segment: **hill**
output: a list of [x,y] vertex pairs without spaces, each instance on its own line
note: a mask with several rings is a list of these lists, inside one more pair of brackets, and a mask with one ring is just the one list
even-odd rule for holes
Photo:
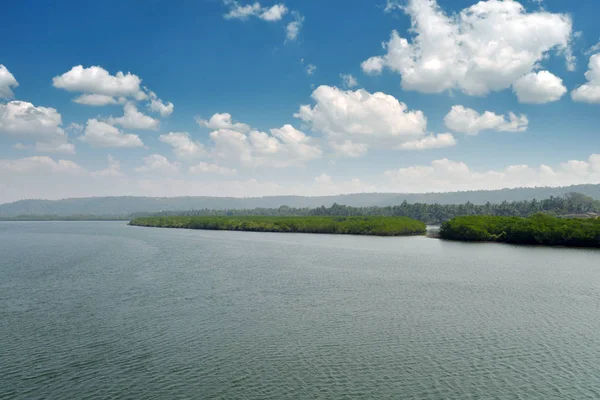
[[0,205],[0,218],[13,217],[23,215],[45,215],[68,216],[75,215],[124,216],[137,213],[154,213],[164,211],[180,211],[198,209],[236,209],[275,208],[285,205],[298,208],[305,207],[315,208],[322,206],[330,207],[334,203],[356,207],[385,206],[399,205],[404,201],[411,203],[440,204],[462,204],[468,202],[475,204],[498,203],[505,201],[519,201],[562,196],[570,192],[577,192],[600,200],[600,184],[595,185],[577,185],[565,187],[518,188],[489,191],[474,191],[414,194],[386,193],[366,193],[332,196],[309,197],[299,196],[277,196],[246,198],[220,197],[180,197],[164,198],[142,197],[110,197],[76,198],[60,200],[23,200]]

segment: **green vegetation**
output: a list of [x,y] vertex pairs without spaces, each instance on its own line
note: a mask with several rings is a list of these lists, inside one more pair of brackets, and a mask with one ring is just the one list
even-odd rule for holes
[[424,234],[427,228],[424,223],[404,217],[266,217],[262,216],[254,217],[227,217],[223,216],[209,217],[167,216],[165,217],[142,217],[133,219],[129,225],[149,227],[180,228],[193,229],[274,232],[319,233],[387,236],[415,235]]
[[428,224],[439,224],[458,216],[481,215],[510,216],[526,217],[542,212],[552,215],[590,217],[600,216],[600,202],[579,193],[570,193],[562,197],[550,197],[549,199],[511,202],[503,202],[499,204],[493,204],[489,203],[478,205],[471,203],[445,205],[441,204],[409,203],[405,201],[398,205],[383,207],[376,206],[368,207],[353,207],[345,205],[334,204],[330,207],[306,208],[295,208],[284,206],[277,208],[232,209],[224,210],[206,209],[172,212],[163,212],[153,215],[160,216],[311,216],[402,216],[422,221]]
[[600,247],[600,219],[576,219],[558,218],[543,214],[537,214],[528,218],[488,216],[470,216],[458,217],[442,224],[439,234],[443,239],[466,241],[485,241],[502,242],[518,244],[531,244],[555,246]]

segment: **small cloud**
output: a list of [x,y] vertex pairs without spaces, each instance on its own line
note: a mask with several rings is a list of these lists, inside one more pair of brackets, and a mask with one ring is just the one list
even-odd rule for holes
[[352,87],[358,86],[358,82],[356,78],[353,75],[349,74],[340,74],[341,79],[342,77],[343,82],[343,86],[346,88],[354,88]]
[[306,67],[306,71],[307,75],[313,75],[317,68],[316,66],[312,64],[308,64]]

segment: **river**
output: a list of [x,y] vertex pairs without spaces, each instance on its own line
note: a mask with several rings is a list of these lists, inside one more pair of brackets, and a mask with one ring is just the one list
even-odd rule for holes
[[375,237],[181,230],[131,227],[122,222],[1,222],[0,227],[0,399],[477,399],[600,399],[600,251],[593,250],[447,242],[423,237],[380,238]]

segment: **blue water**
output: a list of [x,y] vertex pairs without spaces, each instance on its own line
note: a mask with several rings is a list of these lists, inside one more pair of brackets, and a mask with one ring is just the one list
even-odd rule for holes
[[120,222],[0,222],[0,399],[503,399],[600,399],[600,252],[592,250],[455,243],[421,237],[389,238],[269,233],[197,231],[130,227]]

